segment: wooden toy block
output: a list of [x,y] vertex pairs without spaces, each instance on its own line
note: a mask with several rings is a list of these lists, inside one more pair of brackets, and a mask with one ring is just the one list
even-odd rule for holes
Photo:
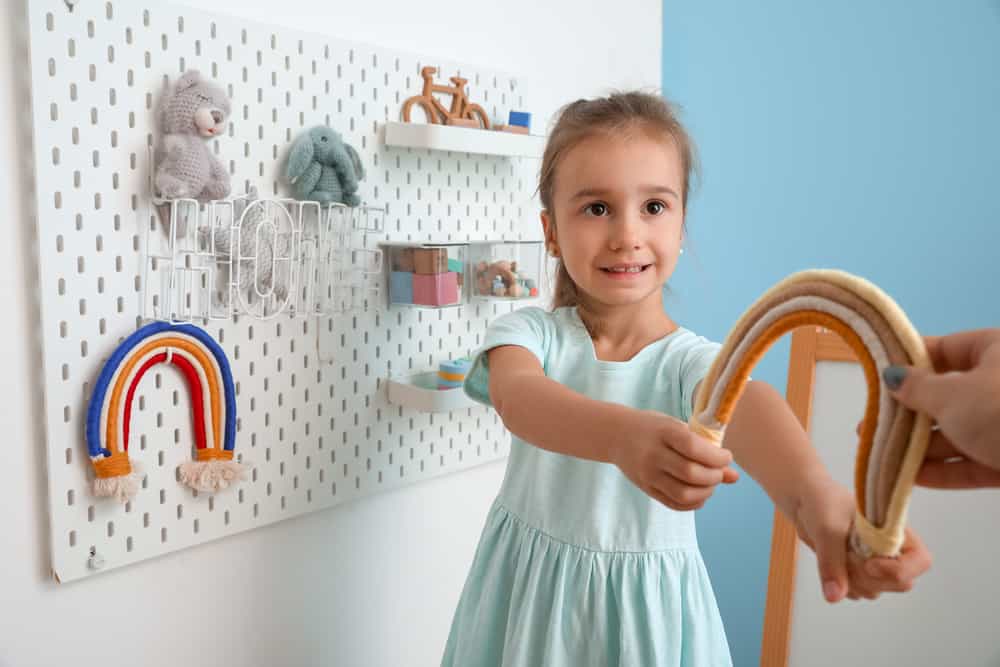
[[418,305],[435,306],[443,306],[454,305],[459,302],[458,273],[447,272],[435,274],[414,274],[413,283],[413,303]]
[[396,271],[413,273],[415,268],[414,261],[414,248],[393,248],[391,252],[392,258],[392,270]]
[[528,134],[529,132],[528,128],[523,126],[511,125],[498,125],[495,129],[506,132],[520,134]]
[[464,285],[464,268],[463,263],[460,259],[448,258],[448,271],[456,273],[458,277],[458,284],[460,288]]
[[395,303],[410,304],[414,303],[414,274],[411,272],[397,271],[392,271],[390,278],[390,302]]
[[446,248],[413,248],[414,260],[414,273],[419,274],[429,275],[432,274],[440,274],[448,272],[448,256]]

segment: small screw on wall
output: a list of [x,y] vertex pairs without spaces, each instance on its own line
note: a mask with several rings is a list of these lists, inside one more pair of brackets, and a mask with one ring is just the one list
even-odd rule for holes
[[95,547],[91,547],[90,552],[90,556],[88,560],[88,567],[92,570],[99,570],[103,568],[105,564],[103,557],[98,554]]
[[74,6],[80,1],[78,0],[64,0],[64,1],[67,6],[69,11],[72,12],[74,8]]

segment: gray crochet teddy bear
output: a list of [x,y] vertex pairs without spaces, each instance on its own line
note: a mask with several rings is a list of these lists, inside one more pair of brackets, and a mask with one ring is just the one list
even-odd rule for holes
[[[258,229],[265,220],[268,203],[259,203],[256,188],[251,188],[243,204],[235,209],[239,224],[239,248],[235,247],[235,231],[228,227],[215,229],[213,234],[215,255],[218,260],[230,260],[232,268],[238,275],[237,289],[244,303],[250,304],[262,297],[273,295],[279,305],[284,303],[289,294],[290,270],[290,236],[279,232],[258,234]],[[212,249],[208,228],[202,228],[199,232],[202,249]],[[227,276],[227,282],[233,279]]]
[[295,197],[301,200],[318,202],[322,204],[337,202],[356,207],[362,202],[357,193],[360,179],[364,179],[364,170],[359,157],[354,148],[344,142],[339,134],[327,126],[316,126],[301,134],[293,144],[287,159],[286,176],[292,187]]
[[190,198],[202,202],[226,198],[230,192],[230,176],[223,163],[214,156],[205,140],[221,135],[231,110],[230,100],[222,88],[210,81],[203,80],[198,70],[188,70],[177,81],[172,90],[166,80],[159,110],[162,138],[162,144],[154,179],[156,194],[167,199]]

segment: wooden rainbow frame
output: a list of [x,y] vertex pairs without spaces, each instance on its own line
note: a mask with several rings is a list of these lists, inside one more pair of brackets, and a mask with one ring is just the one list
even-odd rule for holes
[[916,474],[926,452],[931,427],[929,416],[908,410],[884,390],[880,380],[881,370],[890,365],[907,365],[928,368],[932,365],[922,339],[899,306],[876,286],[849,273],[831,270],[809,270],[792,275],[771,288],[746,311],[730,332],[721,351],[698,391],[690,428],[719,444],[753,367],[779,337],[801,326],[818,325],[837,333],[855,353],[864,370],[868,396],[860,433],[854,480],[857,510],[851,545],[862,556],[897,556],[903,541],[906,513]]
[[187,382],[192,406],[196,460],[182,464],[179,469],[181,482],[200,491],[213,492],[225,488],[245,475],[245,466],[234,460],[236,424],[235,390],[229,363],[222,349],[205,331],[192,325],[155,322],[141,328],[123,341],[105,364],[98,378],[88,409],[86,431],[88,450],[96,475],[93,489],[96,496],[113,496],[124,502],[134,497],[140,487],[143,475],[137,464],[128,457],[130,421],[134,395],[144,375],[154,366],[164,363],[171,364],[181,372]]

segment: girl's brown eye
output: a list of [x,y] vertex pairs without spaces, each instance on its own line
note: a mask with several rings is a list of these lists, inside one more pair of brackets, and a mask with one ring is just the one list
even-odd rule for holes
[[607,205],[600,203],[593,203],[585,207],[585,212],[591,215],[598,216],[603,216],[607,214]]
[[659,201],[652,201],[647,203],[646,208],[648,214],[654,215],[658,215],[663,212],[666,208],[664,203]]

